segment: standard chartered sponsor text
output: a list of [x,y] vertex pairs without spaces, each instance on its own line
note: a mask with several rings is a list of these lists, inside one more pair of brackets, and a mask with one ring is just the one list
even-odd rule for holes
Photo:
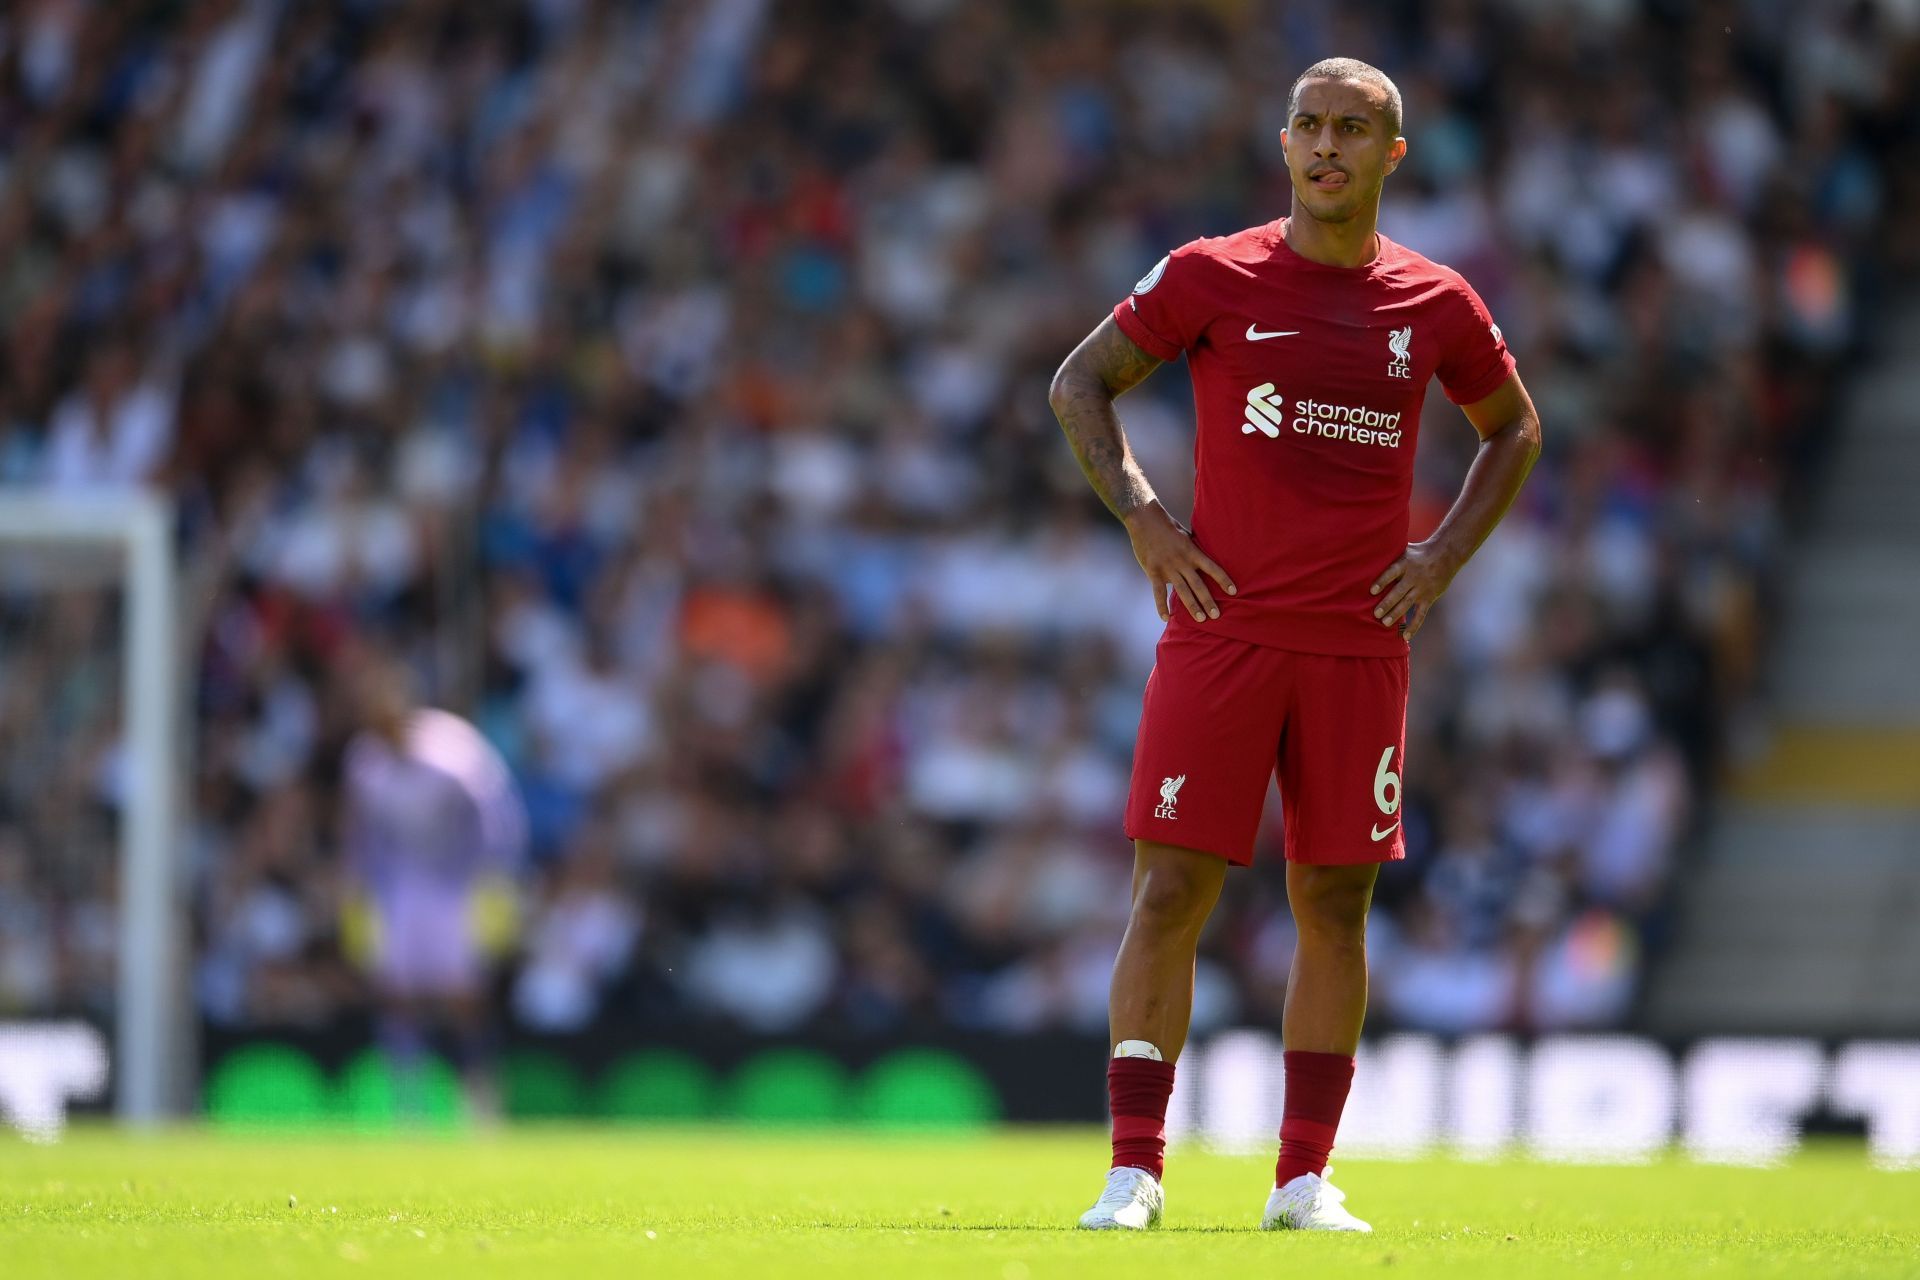
[[1291,429],[1297,433],[1396,448],[1401,442],[1401,412],[1383,412],[1364,406],[1338,405],[1302,397],[1294,402],[1296,414],[1291,421]]

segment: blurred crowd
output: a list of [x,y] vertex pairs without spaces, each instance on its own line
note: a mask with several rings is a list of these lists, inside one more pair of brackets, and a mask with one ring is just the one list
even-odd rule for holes
[[[1920,5],[1779,0],[1500,0],[965,4],[960,0],[19,0],[0,11],[0,478],[82,495],[161,485],[177,498],[190,634],[196,990],[206,1016],[228,1024],[323,1022],[366,998],[339,942],[338,777],[353,710],[339,674],[359,648],[395,653],[499,746],[522,786],[534,831],[520,936],[498,982],[502,1009],[539,1031],[623,1023],[1098,1030],[1129,886],[1120,817],[1141,690],[1160,625],[1123,535],[1086,489],[1046,405],[1056,363],[1167,248],[1286,212],[1279,134],[1294,71],[1336,52],[1383,66],[1404,89],[1411,157],[1389,184],[1382,230],[1465,273],[1489,301],[1544,417],[1547,450],[1519,504],[1415,642],[1404,811],[1410,858],[1384,875],[1374,924],[1375,1024],[1450,1030],[1615,1025],[1630,1018],[1675,872],[1756,695],[1773,573],[1885,279],[1920,262]],[[66,632],[45,618],[15,598],[0,717],[0,1014],[108,1001],[111,861],[84,875],[33,766],[52,758],[45,700],[112,642],[112,603],[68,602]],[[1237,877],[1202,949],[1196,1026],[1278,1019],[1292,944],[1272,801],[1258,865]],[[1145,467],[1176,509],[1190,501],[1192,411],[1182,370],[1164,370],[1120,405]],[[1421,441],[1414,535],[1432,528],[1457,490],[1476,437],[1436,396]],[[111,827],[110,746],[82,720],[86,821]]]

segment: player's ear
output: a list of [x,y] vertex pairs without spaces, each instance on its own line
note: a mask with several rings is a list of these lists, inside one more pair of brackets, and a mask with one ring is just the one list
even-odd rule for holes
[[1394,139],[1389,148],[1385,169],[1385,173],[1391,174],[1405,157],[1407,153],[1407,142],[1404,136],[1399,136]]

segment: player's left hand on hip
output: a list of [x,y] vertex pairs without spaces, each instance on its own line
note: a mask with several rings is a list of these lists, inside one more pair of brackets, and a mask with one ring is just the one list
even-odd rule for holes
[[1427,542],[1408,545],[1406,552],[1381,574],[1370,589],[1370,594],[1381,597],[1374,607],[1374,615],[1385,627],[1400,627],[1405,638],[1411,640],[1423,624],[1430,609],[1449,586],[1455,570],[1443,554]]

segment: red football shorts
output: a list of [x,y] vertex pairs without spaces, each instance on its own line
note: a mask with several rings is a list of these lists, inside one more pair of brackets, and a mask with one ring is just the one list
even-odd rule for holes
[[1287,861],[1326,865],[1384,862],[1406,857],[1400,813],[1409,657],[1330,656],[1277,649],[1208,633],[1203,626],[1169,626],[1159,643],[1139,725],[1126,818],[1126,836],[1205,851],[1241,865],[1249,864],[1271,773],[1277,772],[1282,800]]

